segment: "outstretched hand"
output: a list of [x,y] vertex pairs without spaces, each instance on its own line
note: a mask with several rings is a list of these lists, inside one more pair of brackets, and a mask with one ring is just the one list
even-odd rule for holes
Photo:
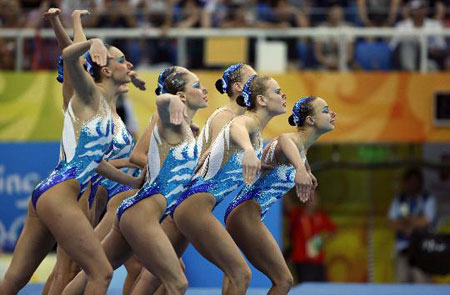
[[59,8],[49,8],[48,11],[43,13],[42,16],[46,19],[50,19],[55,17],[59,15],[60,15],[61,11]]
[[309,174],[306,170],[296,171],[295,179],[294,182],[295,182],[296,190],[297,195],[302,202],[306,202],[311,198],[313,190],[313,182],[311,178],[311,174]]
[[131,71],[130,75],[131,79],[131,81],[135,87],[141,90],[141,91],[145,91],[146,89],[146,82],[138,76],[138,75],[135,71]]
[[261,167],[261,162],[257,157],[255,152],[254,149],[249,149],[244,151],[244,153],[242,161],[243,177],[246,184],[249,185],[253,182],[257,175],[260,171]]
[[184,121],[185,113],[185,105],[178,96],[174,95],[170,101],[169,108],[170,119],[170,123],[176,125],[180,125]]
[[93,39],[93,41],[89,51],[92,61],[102,67],[107,65],[108,52],[103,42],[99,39]]
[[90,12],[87,10],[74,10],[72,13],[72,17],[78,16],[89,15],[90,15]]

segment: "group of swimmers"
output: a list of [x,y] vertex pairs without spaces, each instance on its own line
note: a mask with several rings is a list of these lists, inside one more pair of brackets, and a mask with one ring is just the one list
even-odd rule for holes
[[[141,138],[136,144],[116,111],[116,102],[119,95],[128,91],[129,82],[145,92],[145,82],[132,70],[133,66],[118,48],[106,45],[99,39],[86,40],[81,24],[81,18],[88,11],[78,10],[73,12],[73,41],[66,33],[59,19],[60,10],[52,7],[44,15],[52,24],[62,54],[58,66],[58,81],[62,82],[64,122],[59,163],[49,176],[39,183],[32,194],[25,225],[16,246],[11,263],[0,285],[0,295],[17,294],[29,281],[37,267],[57,243],[57,263],[44,289],[43,294],[106,294],[114,270],[124,264],[129,272],[124,287],[124,294],[185,294],[188,285],[181,257],[190,242],[202,256],[223,270],[224,275],[222,295],[245,294],[250,282],[251,272],[242,254],[272,281],[268,294],[287,294],[294,281],[275,239],[262,222],[270,206],[294,187],[301,202],[310,199],[318,183],[310,169],[306,156],[309,147],[323,134],[334,129],[335,114],[321,97],[309,96],[299,99],[295,104],[288,121],[297,131],[281,134],[263,147],[262,132],[271,119],[286,112],[286,96],[274,78],[258,75],[250,65],[240,63],[228,67],[216,84],[217,91],[229,96],[229,101],[210,116],[197,139],[193,132],[196,128],[192,121],[197,111],[208,106],[208,92],[194,73],[180,66],[167,67],[159,76],[155,99],[157,108]],[[224,217],[226,228],[213,216],[213,209],[233,192],[237,195],[231,200]]]

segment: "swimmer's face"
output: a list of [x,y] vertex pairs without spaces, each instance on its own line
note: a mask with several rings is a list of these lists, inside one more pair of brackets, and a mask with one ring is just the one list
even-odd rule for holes
[[334,129],[335,128],[334,123],[336,117],[336,113],[330,109],[326,101],[319,97],[312,102],[313,108],[313,113],[312,117],[314,124],[313,124],[321,133],[325,133]]
[[124,55],[120,50],[115,47],[110,47],[108,54],[108,65],[105,67],[108,68],[110,77],[112,78],[114,82],[121,85],[120,88],[122,90],[121,92],[127,91],[128,89],[127,83],[131,82],[131,78],[130,76],[131,70],[134,66],[128,61],[127,61]]
[[187,82],[184,88],[184,94],[186,98],[186,103],[189,108],[196,110],[202,108],[206,108],[208,105],[207,89],[201,84],[199,79],[194,73],[187,71]]
[[268,112],[274,115],[278,115],[286,113],[286,94],[282,92],[280,87],[276,80],[270,79],[265,82],[267,87],[264,97],[265,102]]

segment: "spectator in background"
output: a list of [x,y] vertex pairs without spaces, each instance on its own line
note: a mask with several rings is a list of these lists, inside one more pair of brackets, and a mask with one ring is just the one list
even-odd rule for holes
[[[136,27],[137,24],[135,14],[135,9],[128,0],[116,0],[112,1],[105,1],[103,5],[98,8],[91,18],[91,24],[96,27],[101,28],[131,28]],[[121,49],[128,58],[131,63],[135,64],[139,63],[133,48],[138,46],[138,41],[127,39],[113,38],[115,39],[108,39],[106,42],[113,46]]]
[[296,7],[292,5],[286,0],[260,0],[256,7],[257,26],[260,27],[276,28],[299,27],[307,27],[309,24],[308,20],[306,16],[301,10]]
[[[0,28],[19,28],[23,27],[24,23],[24,19],[21,7],[19,1],[15,0],[0,0]],[[14,55],[16,44],[16,40],[3,38],[0,41],[0,70],[13,70],[15,61],[14,60]]]
[[331,6],[337,5],[341,6],[344,10],[345,14],[352,15],[356,9],[349,4],[354,1],[347,0],[305,0],[291,0],[290,2],[299,7],[301,7],[302,11],[307,15],[312,26],[315,26],[326,21],[328,11]]
[[290,195],[285,199],[284,206],[289,218],[289,230],[291,243],[290,260],[294,263],[297,276],[297,282],[322,281],[326,281],[326,275],[324,263],[324,245],[326,240],[336,231],[336,227],[327,213],[319,209],[320,197],[316,190],[315,197],[301,207],[298,206],[298,201],[294,203],[293,199]]
[[14,60],[14,42],[12,41],[8,41],[5,39],[0,39],[0,70],[13,70],[15,61]]
[[[396,50],[397,56],[397,62],[401,70],[414,71],[419,70],[420,60],[420,39],[416,37],[402,36],[396,36],[391,41],[391,47]],[[421,0],[414,0],[408,4],[410,13],[410,17],[407,19],[400,22],[396,25],[396,29],[400,32],[412,31],[421,28],[435,30],[441,30],[443,27],[441,23],[433,19],[426,18],[427,10],[427,5],[425,1]],[[444,38],[441,36],[430,36],[428,39],[428,48],[429,70],[438,70],[439,68],[443,68],[446,55],[446,46]]]
[[[256,6],[256,21],[255,26],[262,28],[278,28],[309,27],[309,22],[308,17],[304,14],[302,10],[293,5],[287,0],[259,0]],[[308,42],[307,38],[282,38],[269,38],[269,40],[274,40],[281,41],[287,44],[288,50],[288,58],[290,61],[295,61],[298,57],[301,62],[308,60]],[[294,63],[292,62],[288,65],[294,65]]]
[[[429,0],[427,1],[428,5],[427,17],[434,19],[439,22],[443,23],[445,19],[446,11],[446,7],[450,6],[450,1],[448,0]],[[402,0],[402,4],[404,5],[402,10],[402,14],[404,19],[409,19],[411,16],[410,8],[409,5],[405,5],[410,3],[415,0]]]
[[139,27],[157,28],[161,28],[161,36],[155,39],[142,39],[139,46],[133,49],[138,53],[136,53],[140,58],[140,64],[153,64],[163,63],[176,64],[176,44],[171,40],[166,37],[167,33],[173,24],[175,0],[140,0],[136,5],[136,16]]
[[[339,66],[339,48],[340,36],[324,36],[315,38],[314,47],[315,56],[320,65],[321,68],[329,70],[337,70]],[[352,26],[344,21],[344,12],[343,7],[338,4],[333,4],[328,10],[327,21],[321,24],[318,28],[319,31],[322,28],[339,28],[350,27]],[[348,66],[354,67],[350,65],[353,59],[353,40],[349,38],[346,42],[346,61]]]
[[428,281],[428,277],[423,271],[411,264],[408,258],[408,251],[410,240],[413,232],[429,230],[436,218],[436,209],[435,198],[423,190],[423,177],[421,171],[417,169],[410,169],[405,172],[403,176],[403,191],[391,203],[388,215],[388,225],[396,232],[395,255],[395,278],[397,282],[411,282],[422,283]]
[[[38,30],[45,28],[50,28],[49,23],[44,21],[42,14],[52,7],[61,7],[61,0],[54,0],[50,1],[44,0],[46,1],[41,1],[40,6],[31,10],[28,14],[26,22],[26,27],[35,29],[36,33],[34,39],[30,39],[26,40],[25,45],[24,63],[26,67],[29,67],[33,70],[42,70],[55,69],[57,64],[58,57],[60,54],[56,40],[52,38],[41,38]],[[65,12],[60,15],[61,22],[64,24],[65,28],[69,22],[70,18],[69,12]]]
[[396,20],[402,0],[357,0],[359,15],[361,21],[364,26],[369,27],[381,27],[386,26],[388,27],[393,26]]
[[239,28],[252,27],[255,25],[254,21],[254,17],[251,10],[248,6],[241,4],[228,4],[224,7],[222,7],[226,13],[219,25],[220,28]]
[[[180,28],[199,28],[201,25],[201,12],[202,8],[200,0],[176,0],[174,11],[175,27]],[[189,57],[187,67],[196,69],[200,68],[204,68],[203,56],[204,56],[204,38],[188,38],[186,42],[187,54]]]
[[18,0],[0,0],[0,28],[19,28],[23,27],[24,23],[24,15],[21,8],[20,4]]

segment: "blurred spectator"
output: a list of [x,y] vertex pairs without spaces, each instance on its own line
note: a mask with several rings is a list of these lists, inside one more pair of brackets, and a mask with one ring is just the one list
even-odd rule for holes
[[[436,171],[437,175],[430,184],[430,187],[436,197],[437,207],[437,213],[438,217],[437,224],[437,228],[447,226],[450,230],[450,168],[443,168]],[[450,152],[446,153],[442,153],[440,157],[440,162],[443,164],[450,164]]]
[[138,47],[134,42],[133,51],[138,60],[133,61],[136,66],[140,63],[149,64],[165,63],[174,64],[176,63],[176,44],[171,40],[166,37],[167,32],[173,24],[175,0],[139,0],[136,4],[136,17],[139,27],[160,28],[162,33],[161,36],[155,39],[141,39]]
[[[339,50],[340,36],[324,36],[315,38],[314,48],[315,56],[320,65],[321,68],[329,70],[337,70],[339,66]],[[352,26],[344,21],[344,10],[339,4],[335,4],[328,9],[328,14],[327,21],[321,24],[317,29],[324,28],[339,28],[350,27]],[[353,49],[354,47],[352,39],[346,39],[346,61],[349,68],[354,67],[350,64],[353,60]]]
[[[178,2],[175,6],[174,11],[175,21],[176,19],[175,27],[182,28],[196,28],[200,27],[201,17],[201,2],[198,0],[175,0]],[[187,54],[189,57],[187,66],[190,68],[203,68],[204,66],[203,58],[204,54],[204,38],[189,38],[186,42]]]
[[[391,47],[397,51],[397,62],[401,70],[414,71],[419,69],[420,55],[420,39],[416,37],[411,37],[395,36],[391,42]],[[396,25],[396,29],[401,32],[411,31],[420,28],[435,30],[440,30],[443,28],[441,23],[433,19],[426,18],[427,8],[426,2],[421,0],[414,0],[408,4],[410,12],[410,18],[407,19],[400,22]],[[443,67],[446,54],[446,46],[444,38],[441,36],[430,36],[428,39],[428,46],[429,50],[428,54],[430,70],[436,70]]]
[[309,25],[308,19],[302,11],[296,7],[290,4],[288,0],[260,0],[256,6],[257,22],[259,27],[279,28],[294,27],[305,27]]
[[[428,5],[428,9],[427,16],[436,20],[436,21],[443,22],[445,19],[446,11],[446,7],[450,6],[450,1],[448,0],[429,0],[427,1]],[[404,19],[408,19],[411,16],[410,7],[408,4],[415,0],[403,0],[402,2],[404,5],[402,12],[403,16]]]
[[254,26],[254,17],[252,14],[252,10],[246,6],[241,4],[229,4],[224,7],[222,5],[222,9],[225,9],[226,13],[224,17],[220,23],[219,22],[219,27],[224,28],[241,28],[250,27]]
[[[352,7],[349,3],[355,1],[343,0],[308,0],[306,1],[299,1],[302,3],[297,4],[293,4],[300,7],[308,17],[312,26],[315,26],[326,21],[328,11],[331,6],[337,5],[341,6],[344,10],[344,14],[351,14]],[[291,0],[291,4],[295,0]]]
[[[102,28],[131,28],[136,27],[137,24],[135,16],[135,9],[128,0],[116,0],[112,1],[107,1],[90,17],[90,21],[95,27]],[[106,42],[122,50],[129,60],[134,64],[138,64],[138,56],[135,56],[140,53],[133,50],[139,46],[139,42],[131,39],[118,39],[108,39]]]
[[[334,224],[327,213],[319,209],[320,198],[318,192],[316,192],[314,198],[301,207],[293,203],[292,199],[290,195],[286,196],[284,204],[289,218],[289,229],[291,244],[290,260],[294,263],[297,276],[297,282],[320,281],[326,281],[326,276],[324,262],[324,243],[336,229]],[[295,193],[295,189],[290,191]],[[296,203],[298,204],[298,198]]]
[[0,39],[0,69],[3,70],[13,70],[14,68],[14,42],[12,41],[8,41],[5,39]]
[[411,237],[414,232],[430,230],[436,218],[436,207],[435,198],[431,195],[423,190],[423,180],[422,171],[415,169],[410,169],[405,172],[403,176],[403,191],[391,203],[388,215],[389,225],[396,232],[395,255],[395,278],[397,282],[428,282],[428,277],[423,271],[411,264],[408,258],[408,250]]
[[89,10],[91,14],[95,14],[97,9],[99,9],[104,6],[106,1],[104,0],[80,0],[76,1],[70,0],[62,0],[62,11],[72,12],[74,10],[78,9],[82,9]]
[[20,4],[19,0],[0,0],[0,27],[5,28],[18,28],[23,27],[24,23],[24,16]]
[[104,4],[98,12],[99,13],[97,22],[94,26],[101,28],[130,28],[136,26],[136,21],[134,15],[134,9],[132,5],[126,0],[117,0],[115,1],[109,1]]
[[401,0],[357,0],[358,8],[360,19],[363,25],[367,27],[376,27],[391,26],[395,23],[401,2]]
[[254,20],[253,14],[254,0],[250,1],[232,0],[203,0],[202,18],[201,22],[203,27],[234,27],[238,28],[243,27],[252,27]]
[[[26,22],[26,27],[35,29],[36,33],[33,39],[28,39],[25,43],[25,58],[24,63],[29,66],[32,70],[44,70],[56,68],[58,57],[61,53],[55,39],[53,38],[43,38],[40,34],[40,29],[47,28],[51,28],[50,23],[43,18],[42,14],[52,7],[61,7],[61,0],[54,0],[50,1],[46,0],[45,1],[41,1],[39,6],[31,10],[28,14]],[[61,21],[66,28],[71,26],[70,18],[71,12],[63,12],[60,15]],[[26,58],[31,56],[31,60]]]
[[174,16],[177,20],[174,27],[181,28],[189,28],[200,27],[201,13],[201,8],[199,0],[179,0],[175,7],[175,11]]

